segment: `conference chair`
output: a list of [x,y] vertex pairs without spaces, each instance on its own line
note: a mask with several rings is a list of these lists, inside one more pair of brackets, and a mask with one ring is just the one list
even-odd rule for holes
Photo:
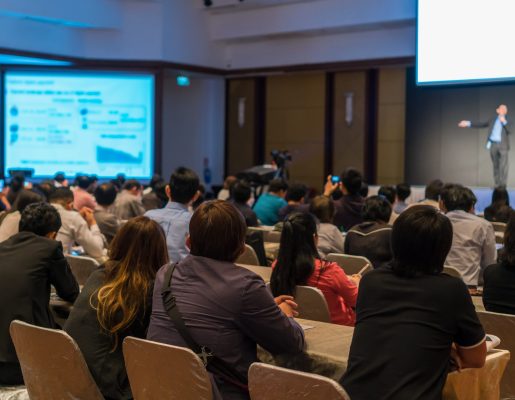
[[236,261],[237,264],[242,264],[259,266],[260,264],[259,260],[255,251],[250,245],[246,244],[245,243],[245,248],[244,253],[240,255]]
[[[486,333],[492,334],[500,338],[501,342],[499,348],[508,350],[512,355],[515,354],[515,315],[506,314],[483,311],[479,311],[477,314],[481,323],[483,326]],[[511,399],[515,398],[515,359],[513,356],[508,363],[501,382],[501,399]]]
[[15,319],[10,325],[10,332],[21,367],[25,384],[31,400],[47,400],[51,399],[66,400],[82,399],[95,400],[103,400],[104,398],[92,377],[83,356],[74,340],[64,331],[38,327]]
[[94,259],[89,257],[83,256],[67,255],[65,256],[70,266],[71,270],[77,281],[80,286],[84,285],[91,274],[97,267],[98,269],[99,263]]
[[458,269],[452,266],[449,266],[445,265],[443,269],[443,273],[444,273],[451,276],[462,279],[461,273],[460,273]]
[[296,287],[295,301],[298,305],[298,310],[299,314],[298,318],[323,322],[331,323],[331,321],[329,309],[323,293],[317,288],[309,286],[299,286]]
[[493,227],[495,232],[499,232],[503,234],[506,230],[506,228],[507,224],[502,222],[491,222],[491,223]]
[[372,270],[372,264],[366,257],[349,255],[345,254],[331,253],[327,256],[327,261],[335,262],[342,268],[347,275],[360,274],[362,275]]
[[250,396],[252,400],[318,400],[322,399],[333,400],[350,400],[349,396],[341,386],[333,380],[325,377],[309,373],[301,372],[262,363],[253,363],[250,368],[248,376]]
[[503,244],[504,242],[504,232],[495,231],[495,238],[496,244]]
[[210,378],[200,358],[190,349],[169,345],[131,337],[127,337],[123,343],[123,351],[125,363],[134,400],[156,400],[160,399],[173,400],[212,400],[213,396]]
[[248,231],[251,232],[251,231],[262,232],[263,236],[264,242],[269,243],[280,243],[281,232],[276,230],[268,229],[260,227],[248,227]]

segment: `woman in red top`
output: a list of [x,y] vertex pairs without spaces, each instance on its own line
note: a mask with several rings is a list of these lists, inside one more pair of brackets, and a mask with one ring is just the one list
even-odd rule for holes
[[282,232],[278,257],[274,264],[270,284],[274,296],[283,295],[295,295],[295,289],[297,285],[311,286],[320,289],[323,293],[328,305],[332,322],[340,325],[354,326],[355,320],[355,308],[358,289],[356,282],[347,276],[343,270],[335,263],[322,260],[317,250],[317,227],[315,219],[311,214],[303,213],[293,213],[285,220]]

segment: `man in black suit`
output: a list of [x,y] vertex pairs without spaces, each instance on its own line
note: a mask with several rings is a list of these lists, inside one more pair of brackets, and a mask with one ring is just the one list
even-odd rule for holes
[[0,384],[23,384],[23,379],[16,353],[9,332],[9,326],[12,320],[16,319],[47,328],[56,328],[49,306],[51,284],[55,287],[58,296],[67,301],[73,302],[79,294],[79,287],[64,256],[61,243],[55,240],[57,233],[61,226],[61,219],[56,209],[47,203],[35,203],[26,207],[21,216],[19,227],[20,232],[0,244],[0,378]]
[[494,175],[495,187],[506,187],[508,171],[508,159],[510,146],[509,137],[510,132],[508,128],[510,125],[507,119],[508,107],[501,103],[496,110],[497,116],[489,121],[476,123],[466,120],[461,121],[458,126],[462,128],[489,128],[487,140],[487,149],[489,149],[493,165]]

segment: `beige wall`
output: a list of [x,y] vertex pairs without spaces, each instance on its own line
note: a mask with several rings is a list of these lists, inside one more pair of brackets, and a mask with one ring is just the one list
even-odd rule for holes
[[406,99],[406,68],[398,68],[386,69],[379,70],[378,105],[377,150],[377,183],[382,184],[396,184],[405,180],[405,121]]
[[265,160],[270,161],[269,152],[274,149],[291,151],[293,158],[290,168],[290,180],[303,182],[318,189],[322,188],[324,177],[324,144],[325,122],[325,74],[321,73],[297,74],[268,77],[266,85],[266,123],[265,146]]

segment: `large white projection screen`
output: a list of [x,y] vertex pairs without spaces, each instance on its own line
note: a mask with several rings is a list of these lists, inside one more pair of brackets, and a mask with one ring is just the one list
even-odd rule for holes
[[13,71],[5,73],[5,92],[4,111],[5,119],[4,142],[4,172],[7,177],[9,169],[34,169],[34,177],[51,177],[59,170],[72,177],[78,173],[95,174],[102,178],[109,178],[124,172],[127,176],[143,179],[151,177],[154,168],[154,76],[149,74],[104,73],[88,72],[30,72]]
[[511,80],[515,78],[515,53],[510,45],[515,35],[514,25],[515,17],[515,0],[418,0],[417,75],[417,84],[448,83],[459,83],[496,80]]

